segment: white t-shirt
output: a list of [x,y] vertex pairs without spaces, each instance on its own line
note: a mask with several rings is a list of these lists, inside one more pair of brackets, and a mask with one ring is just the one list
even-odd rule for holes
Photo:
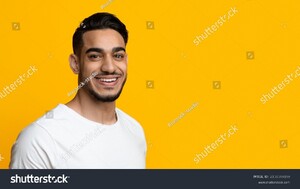
[[58,106],[27,127],[21,132],[12,148],[12,156],[10,164],[11,169],[145,169],[146,143],[143,129],[138,122],[116,107],[117,122],[112,125],[105,125],[86,119],[76,112],[63,104],[59,104]]

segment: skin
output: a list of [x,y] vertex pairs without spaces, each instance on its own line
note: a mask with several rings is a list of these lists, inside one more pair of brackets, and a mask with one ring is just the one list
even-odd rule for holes
[[[108,125],[114,124],[117,120],[115,113],[116,104],[115,101],[109,102],[104,102],[96,98],[90,91],[94,91],[95,94],[104,98],[110,96],[114,96],[121,92],[123,86],[126,80],[127,74],[127,55],[125,51],[126,46],[123,38],[117,31],[110,29],[103,29],[99,30],[94,30],[83,33],[83,46],[80,55],[71,54],[69,58],[70,66],[74,74],[78,74],[78,84],[88,78],[92,78],[84,86],[78,90],[76,96],[69,102],[66,105],[84,117],[92,121]],[[97,78],[103,78],[108,79],[117,78],[117,82],[109,83],[98,80]],[[93,73],[98,73],[95,77],[91,77]]]

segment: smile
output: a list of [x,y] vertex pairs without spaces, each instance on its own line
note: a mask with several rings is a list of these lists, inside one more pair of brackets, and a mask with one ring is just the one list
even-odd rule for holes
[[115,81],[119,78],[96,78],[96,79],[101,81],[102,82],[110,83]]
[[119,77],[115,76],[97,76],[99,77],[95,77],[95,79],[97,82],[99,84],[103,86],[108,86],[112,87],[116,85],[118,83]]

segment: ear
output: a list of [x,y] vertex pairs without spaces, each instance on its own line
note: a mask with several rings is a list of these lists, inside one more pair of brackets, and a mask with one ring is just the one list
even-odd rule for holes
[[79,62],[78,58],[75,54],[71,54],[69,57],[69,63],[70,67],[74,74],[78,74],[79,72]]

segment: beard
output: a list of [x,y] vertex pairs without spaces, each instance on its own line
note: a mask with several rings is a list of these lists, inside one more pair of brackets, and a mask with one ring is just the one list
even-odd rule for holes
[[[127,76],[126,76],[121,86],[121,87],[117,93],[112,95],[103,95],[99,93],[93,89],[89,81],[82,87],[85,88],[91,96],[93,96],[97,101],[104,102],[113,102],[118,99],[122,91],[127,79]],[[82,82],[87,80],[87,78],[84,78],[80,73],[80,77],[79,77],[81,81]],[[109,75],[115,75],[113,74],[119,75],[119,74],[114,73]]]
[[112,102],[118,99],[122,91],[127,79],[127,77],[125,77],[125,79],[122,84],[120,89],[116,94],[112,95],[102,95],[97,92],[91,87],[89,86],[91,85],[87,85],[88,89],[88,91],[97,101],[106,102]]

